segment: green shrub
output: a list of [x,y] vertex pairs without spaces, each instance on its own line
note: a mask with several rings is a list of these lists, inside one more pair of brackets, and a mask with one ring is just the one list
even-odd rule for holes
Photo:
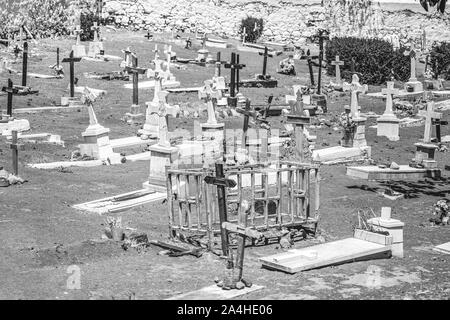
[[254,43],[258,40],[260,36],[261,36],[264,29],[264,22],[262,18],[260,19],[252,17],[248,17],[244,19],[242,19],[240,27],[240,33],[242,36],[244,32],[244,28],[245,28],[246,34],[245,38],[245,42]]
[[450,43],[446,42],[434,42],[430,54],[430,59],[429,61],[434,79],[436,79],[440,76],[447,80],[450,78]]
[[354,71],[359,74],[361,83],[375,85],[379,85],[394,78],[401,81],[408,81],[410,74],[410,58],[404,55],[404,49],[397,50],[395,51],[390,43],[386,41],[377,39],[367,39],[351,37],[336,37],[326,43],[326,59],[328,62],[327,74],[331,76],[335,76],[335,66],[330,63],[335,60],[335,56],[339,55],[341,61],[345,61],[345,65],[341,67],[341,73],[346,81],[351,81],[351,72],[352,58],[354,61]]
[[80,36],[80,40],[83,41],[90,41],[94,39],[94,32],[91,28],[94,24],[95,21],[97,21],[95,14],[91,12],[82,12],[81,14],[80,23],[82,32],[81,32]]

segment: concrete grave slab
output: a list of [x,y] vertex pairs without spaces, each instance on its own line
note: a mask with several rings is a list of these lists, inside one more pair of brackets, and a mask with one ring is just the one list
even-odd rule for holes
[[252,292],[263,289],[263,286],[253,285],[249,288],[245,288],[241,290],[224,290],[216,285],[205,287],[201,289],[183,294],[172,297],[165,300],[227,300],[245,295]]
[[407,165],[400,165],[400,169],[396,170],[388,168],[380,168],[377,166],[369,166],[351,167],[347,167],[347,175],[354,178],[369,180],[416,180],[425,178],[429,177],[433,177],[437,178],[440,177],[440,170],[436,169],[414,168]]

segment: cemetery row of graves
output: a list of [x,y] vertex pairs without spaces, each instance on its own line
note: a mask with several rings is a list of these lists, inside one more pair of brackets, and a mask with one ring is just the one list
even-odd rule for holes
[[[246,43],[245,30],[242,40],[224,40],[205,34],[115,32],[94,22],[92,42],[80,41],[81,26],[74,28],[74,38],[59,40],[37,40],[24,27],[3,42],[0,67],[1,95],[1,145],[0,192],[3,214],[0,226],[6,245],[0,252],[11,280],[3,280],[2,296],[31,297],[47,292],[50,297],[130,298],[225,299],[247,296],[259,298],[325,298],[330,279],[346,278],[337,285],[341,298],[381,297],[381,287],[389,287],[389,296],[448,297],[449,283],[445,281],[449,250],[448,149],[450,138],[447,124],[449,91],[443,79],[422,79],[429,67],[427,46],[410,43],[398,54],[387,41],[382,43],[391,49],[395,67],[375,66],[369,58],[365,63],[380,72],[379,83],[367,85],[362,79],[375,79],[329,38],[327,30],[319,30],[314,42],[303,49],[277,43]],[[81,268],[81,284],[67,285],[67,271],[59,266]],[[17,267],[28,275],[18,282],[34,281],[34,293],[12,285],[18,279]],[[370,285],[365,269],[374,271],[380,281]],[[307,281],[316,283],[300,295],[298,289]],[[359,273],[363,282],[349,281]],[[271,289],[274,278],[281,285]],[[295,277],[304,272],[307,279]]]

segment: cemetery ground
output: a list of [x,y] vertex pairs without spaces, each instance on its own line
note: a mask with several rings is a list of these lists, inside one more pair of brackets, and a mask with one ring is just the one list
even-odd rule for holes
[[[47,170],[27,169],[26,163],[67,161],[82,139],[81,134],[89,123],[87,110],[82,108],[80,112],[43,112],[20,115],[30,121],[32,133],[47,132],[61,135],[66,147],[25,143],[25,149],[19,153],[19,176],[30,181],[24,184],[0,189],[0,298],[17,299],[162,299],[212,285],[214,277],[223,275],[226,263],[208,252],[199,258],[191,256],[171,257],[157,254],[162,249],[152,246],[140,253],[133,249],[123,250],[119,244],[101,239],[105,224],[105,216],[77,211],[72,205],[139,189],[148,176],[149,161],[140,161],[121,165]],[[293,275],[262,269],[258,258],[281,252],[279,245],[246,248],[244,275],[254,283],[266,287],[243,297],[253,299],[443,299],[450,297],[450,256],[433,252],[431,247],[450,240],[450,227],[431,227],[428,221],[432,213],[432,204],[450,195],[450,186],[444,166],[450,164],[450,154],[438,152],[437,163],[443,174],[443,180],[398,181],[393,183],[394,190],[405,193],[407,197],[392,202],[376,193],[386,187],[383,183],[354,180],[345,175],[345,165],[322,166],[320,236],[295,243],[294,249],[352,236],[352,223],[356,222],[357,209],[371,207],[377,214],[382,206],[393,207],[393,217],[405,222],[404,234],[405,257],[352,263],[298,273]],[[120,70],[117,62],[102,63],[83,61],[74,66],[79,85],[108,90],[107,95],[97,101],[94,106],[100,124],[111,129],[110,139],[133,136],[140,127],[126,124],[120,120],[130,108],[132,91],[123,88],[124,81],[103,81],[84,78],[83,73]],[[376,130],[368,127],[376,123],[372,117],[368,122],[366,133],[368,145],[372,146],[372,158],[377,161],[407,164],[414,157],[415,145],[423,135],[423,126],[400,129],[400,141],[392,142],[382,137],[376,137]],[[111,215],[121,216],[124,225],[146,233],[149,239],[166,239],[168,235],[168,216],[165,203],[156,202]],[[255,104],[264,104],[270,94],[274,94],[274,105],[284,102],[284,94],[292,94],[292,84],[307,84],[309,77],[305,61],[296,61],[297,77],[275,74],[277,63],[287,56],[283,55],[269,60],[268,73],[280,81],[277,89],[256,89],[244,88],[240,91]],[[37,95],[14,98],[14,108],[51,106],[67,91],[69,71],[65,65],[66,78],[62,80],[29,79],[30,86],[41,91]],[[153,55],[154,42],[147,42],[142,33],[121,32],[113,33],[107,32],[105,44],[106,54],[121,55],[120,50],[129,46],[138,53],[140,67],[148,67]],[[39,46],[29,45],[41,55],[30,58],[29,72],[50,73],[48,66],[55,63],[56,47],[61,48],[62,57],[67,57],[73,40],[43,40]],[[187,70],[171,69],[183,87],[199,86],[214,75],[214,66],[204,67],[186,64]],[[336,145],[344,133],[325,126],[319,129],[310,129],[310,134],[317,135],[316,149]],[[333,122],[349,102],[349,94],[333,93],[328,100],[328,113],[317,117]],[[241,62],[247,65],[241,73],[241,79],[250,79],[262,70],[262,58],[254,53],[240,52]],[[383,100],[361,96],[360,103],[363,112],[384,113]],[[191,129],[194,120],[206,122],[206,112],[197,119],[180,117],[170,120],[170,130]],[[195,106],[200,104],[196,93],[169,94],[169,102],[182,105],[188,102]],[[77,265],[81,271],[81,290],[69,290],[66,285],[71,273],[69,265]],[[10,170],[10,149],[3,138],[0,142],[1,165]],[[242,117],[223,118],[227,128],[242,128]],[[196,57],[196,51],[173,46],[179,57]],[[139,98],[141,104],[152,99],[154,91],[141,88]],[[216,50],[221,50],[223,60],[228,60],[232,49],[209,49],[215,57]],[[270,119],[274,128],[280,128],[280,117]],[[450,134],[449,125],[442,128],[442,136]],[[372,274],[380,274],[379,282],[373,283]],[[379,92],[381,87],[370,86],[369,92]],[[20,82],[20,76],[10,75],[15,84]],[[2,108],[6,105],[6,97],[0,97]],[[221,69],[224,76],[229,77],[229,70]],[[3,75],[0,79],[4,85],[8,77]],[[21,71],[20,63],[12,67]],[[444,119],[448,118],[449,111],[444,111]]]

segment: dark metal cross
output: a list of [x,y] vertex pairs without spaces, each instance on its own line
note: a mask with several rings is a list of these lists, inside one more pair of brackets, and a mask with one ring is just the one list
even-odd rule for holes
[[327,30],[321,29],[320,29],[318,33],[319,43],[319,70],[318,79],[317,94],[321,94],[321,87],[322,69],[322,62],[324,58],[324,41],[329,39],[329,34]]
[[236,108],[237,112],[244,115],[243,131],[242,138],[241,147],[242,149],[246,149],[247,143],[247,136],[249,125],[249,121],[251,116],[254,120],[258,118],[259,113],[251,109],[251,101],[247,98],[246,101],[245,109],[240,108]]
[[149,33],[151,32],[147,31],[147,35],[143,36],[148,39],[148,40],[153,39],[153,35]]
[[24,42],[23,47],[23,54],[22,73],[22,86],[26,87],[27,83],[27,73],[28,55],[28,43],[26,42]]
[[296,146],[296,156],[301,163],[304,159],[303,152],[303,129],[305,125],[310,124],[310,117],[304,115],[303,110],[303,100],[301,90],[296,91],[296,99],[294,102],[293,100],[289,101],[290,107],[291,108],[290,112],[287,116],[287,120],[286,123],[294,125],[294,131]]
[[231,69],[230,84],[230,97],[235,97],[236,93],[236,87],[237,85],[237,89],[239,84],[236,84],[236,82],[239,82],[239,70],[247,66],[243,64],[239,64],[238,57],[240,55],[237,55],[233,52],[231,55],[231,62],[229,63],[225,63],[224,67],[228,69]]
[[[217,194],[219,211],[219,215],[221,235],[221,244],[223,255],[230,258],[228,231],[224,228],[223,228],[222,224],[228,220],[227,213],[226,188],[233,188],[237,185],[235,181],[225,178],[222,161],[215,164],[215,176],[208,176],[204,178],[205,183],[217,186]],[[232,260],[228,259],[229,267],[232,267]]]
[[12,158],[13,170],[13,174],[16,176],[18,176],[18,152],[19,150],[23,150],[23,145],[18,143],[18,132],[15,130],[13,130],[12,133],[12,143],[10,144],[10,148],[12,151]]
[[318,59],[318,56],[311,56],[310,51],[308,48],[306,55],[302,56],[302,59],[306,59],[307,60],[310,76],[310,80],[312,88],[313,87],[315,86],[315,83],[313,69],[313,59]]
[[267,67],[267,58],[270,57],[272,58],[273,56],[273,54],[270,54],[267,47],[265,47],[264,52],[265,53],[259,52],[259,55],[264,56],[263,65],[263,70],[262,75],[264,76],[266,75]]
[[75,72],[74,70],[75,62],[80,62],[81,60],[81,58],[75,58],[74,55],[73,51],[71,51],[69,58],[64,58],[62,61],[62,63],[69,63],[70,65],[70,97],[72,98],[74,97],[75,81]]
[[133,59],[132,67],[128,66],[127,65],[126,70],[129,74],[133,74],[133,100],[133,105],[137,105],[139,104],[138,97],[138,90],[139,90],[138,86],[139,74],[143,74],[147,71],[146,70],[145,68],[139,68],[138,65],[138,61],[137,57],[133,54],[132,55],[132,61]]
[[8,86],[2,88],[2,91],[7,93],[8,97],[7,98],[7,115],[10,117],[12,117],[12,108],[13,96],[19,92],[20,91],[16,88],[15,88],[11,79],[8,79]]

